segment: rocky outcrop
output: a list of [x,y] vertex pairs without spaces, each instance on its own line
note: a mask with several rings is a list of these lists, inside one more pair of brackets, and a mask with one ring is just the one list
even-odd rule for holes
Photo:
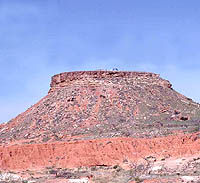
[[91,85],[99,87],[97,86],[102,85],[100,86],[108,85],[125,85],[129,84],[136,85],[139,83],[142,83],[152,85],[159,85],[165,87],[171,88],[172,85],[171,85],[169,81],[160,78],[158,74],[143,72],[137,72],[107,71],[79,71],[75,72],[69,72],[58,74],[52,77],[51,83],[51,87],[50,92],[57,88],[64,87],[72,85],[75,86],[75,85],[80,86],[87,86],[87,87]]

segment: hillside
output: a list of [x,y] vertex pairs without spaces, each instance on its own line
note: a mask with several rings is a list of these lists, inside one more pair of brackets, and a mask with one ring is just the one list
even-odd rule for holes
[[[156,181],[160,175],[165,174],[164,179],[181,180],[181,176],[188,175],[187,171],[191,173],[187,168],[183,171],[181,167],[189,162],[192,156],[197,159],[190,162],[197,170],[199,166],[197,162],[200,148],[199,141],[200,105],[175,91],[169,81],[161,78],[158,74],[143,72],[97,71],[80,71],[76,72],[68,72],[59,74],[52,77],[50,89],[47,96],[43,98],[37,103],[24,112],[8,122],[0,126],[0,170],[6,171],[11,170],[21,172],[32,171],[39,170],[44,173],[36,182],[50,181],[51,174],[44,174],[46,167],[50,167],[57,177],[56,182],[63,181],[67,182],[67,176],[63,175],[59,177],[58,174],[65,174],[60,170],[67,169],[69,175],[74,175],[74,177],[90,177],[90,181],[101,182],[106,177],[109,172],[116,174],[120,166],[119,175],[108,176],[111,182],[131,182],[142,176],[146,175],[146,178],[142,178],[143,181],[151,180],[155,177]],[[167,163],[175,159],[179,159],[185,156],[189,157],[181,164],[176,164],[170,169]],[[152,170],[155,163],[160,164],[155,166],[161,167],[162,162],[165,169]],[[85,174],[81,171],[76,171],[77,167],[83,167]],[[143,166],[142,170],[136,170],[139,165]],[[179,170],[179,175],[171,172]],[[91,167],[96,167],[92,174]],[[196,170],[196,177],[200,176]],[[150,170],[155,176],[151,176]],[[112,168],[116,165],[118,168]]]

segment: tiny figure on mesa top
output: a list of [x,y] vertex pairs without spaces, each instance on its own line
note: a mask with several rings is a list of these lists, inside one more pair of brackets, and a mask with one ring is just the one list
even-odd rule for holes
[[113,68],[112,71],[118,71],[118,68]]

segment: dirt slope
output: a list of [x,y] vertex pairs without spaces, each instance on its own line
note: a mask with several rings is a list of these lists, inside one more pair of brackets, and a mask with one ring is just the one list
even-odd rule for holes
[[183,156],[194,155],[200,151],[200,140],[197,135],[182,135],[178,134],[180,135],[148,139],[142,138],[138,139],[121,137],[104,139],[91,140],[87,140],[68,142],[41,144],[13,145],[0,147],[0,167],[4,169],[34,169],[39,167],[44,168],[50,166],[65,168],[72,168],[84,166],[102,165],[106,166],[110,166],[123,163],[123,161],[128,160],[135,162],[142,159],[146,157],[152,156],[156,158],[173,157],[179,157]]

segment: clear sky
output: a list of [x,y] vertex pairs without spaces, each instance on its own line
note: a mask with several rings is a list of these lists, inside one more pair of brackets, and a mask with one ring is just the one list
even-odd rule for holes
[[0,123],[7,121],[25,110],[48,93],[50,78],[53,75],[62,72],[78,70],[89,70],[118,68],[119,70],[146,71],[158,73],[164,78],[170,80],[173,85],[174,89],[200,103],[200,0],[0,0]]

